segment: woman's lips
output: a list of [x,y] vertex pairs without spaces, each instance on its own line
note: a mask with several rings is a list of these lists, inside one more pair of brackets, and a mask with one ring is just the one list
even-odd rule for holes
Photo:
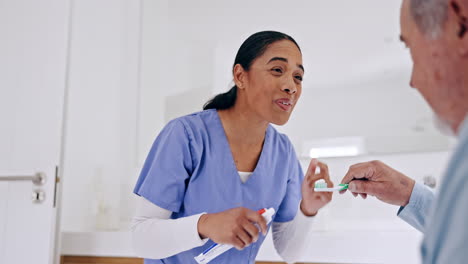
[[285,98],[281,98],[274,101],[282,110],[286,111],[290,111],[292,107],[293,103],[294,102],[290,99]]

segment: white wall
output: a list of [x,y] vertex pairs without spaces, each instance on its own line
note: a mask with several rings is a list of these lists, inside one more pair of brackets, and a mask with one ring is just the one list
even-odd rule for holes
[[80,231],[102,229],[119,229],[121,220],[130,218],[128,211],[131,200],[131,190],[136,174],[134,169],[137,165],[136,157],[137,145],[137,108],[139,85],[140,1],[118,0],[106,0],[94,1],[79,0],[74,3],[71,39],[69,91],[65,149],[62,230]]

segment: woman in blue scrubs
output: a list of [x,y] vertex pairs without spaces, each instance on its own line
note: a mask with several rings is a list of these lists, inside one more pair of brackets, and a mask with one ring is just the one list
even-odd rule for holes
[[[204,110],[170,121],[157,137],[149,153],[134,191],[140,198],[136,215],[132,222],[133,244],[137,255],[146,258],[144,263],[196,263],[194,258],[214,243],[229,244],[235,247],[214,259],[211,263],[253,263],[267,232],[272,224],[275,247],[280,255],[290,262],[298,258],[304,249],[312,220],[319,210],[331,200],[331,193],[315,193],[313,189],[316,180],[323,179],[331,186],[327,166],[313,159],[305,177],[292,145],[287,136],[278,132],[271,124],[284,125],[288,120],[301,95],[304,70],[301,51],[295,40],[286,34],[273,31],[263,31],[252,35],[242,44],[236,56],[232,71],[235,84],[228,92],[218,95],[204,105]],[[270,225],[256,212],[260,209],[274,207],[276,212]],[[315,167],[320,167],[320,174],[315,174]]]

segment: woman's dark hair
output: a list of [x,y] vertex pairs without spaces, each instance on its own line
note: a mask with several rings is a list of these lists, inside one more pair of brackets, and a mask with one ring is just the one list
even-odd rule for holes
[[[236,64],[240,64],[244,70],[249,71],[250,67],[255,59],[263,55],[269,45],[281,40],[288,40],[294,43],[298,48],[300,50],[299,46],[293,38],[283,33],[274,31],[263,31],[254,34],[244,41],[237,53],[233,66],[233,70]],[[231,108],[235,104],[237,96],[237,87],[235,84],[228,92],[222,93],[217,95],[204,104],[203,110],[212,109],[222,110]]]

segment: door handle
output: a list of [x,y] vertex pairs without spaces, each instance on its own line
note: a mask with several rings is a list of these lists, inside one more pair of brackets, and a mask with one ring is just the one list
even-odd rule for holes
[[32,175],[24,175],[4,176],[0,176],[0,182],[3,181],[32,181],[34,185],[41,186],[46,183],[46,177],[45,173],[41,172],[37,172],[36,174]]

